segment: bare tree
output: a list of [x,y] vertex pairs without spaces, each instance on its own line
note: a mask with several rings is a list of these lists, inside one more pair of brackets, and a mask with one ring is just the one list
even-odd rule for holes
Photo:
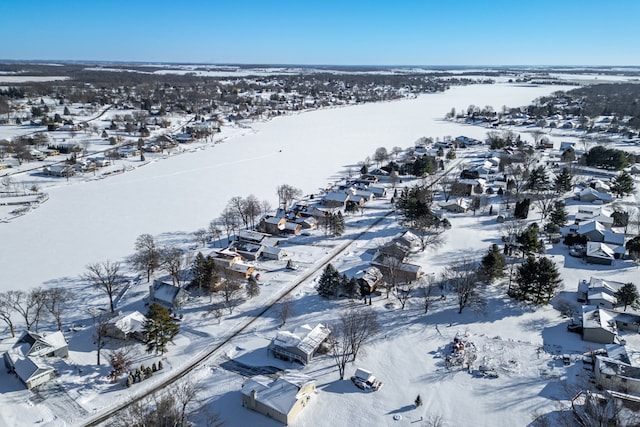
[[192,425],[188,417],[198,414],[207,419],[200,424],[210,427],[221,427],[225,424],[217,413],[208,413],[204,410],[202,402],[198,399],[198,395],[203,389],[201,385],[190,381],[182,381],[167,390],[150,398],[138,401],[128,406],[126,410],[119,413],[114,420],[116,427],[123,427],[136,426],[143,427],[147,426],[162,427],[187,427]]
[[12,318],[12,315],[14,311],[12,302],[9,293],[2,292],[0,295],[0,317],[7,325],[10,329],[12,337],[15,337],[15,329]]
[[272,209],[272,207],[269,201],[268,200],[264,200],[261,202],[261,206],[262,214],[264,215],[268,214]]
[[285,325],[287,320],[293,313],[293,307],[292,300],[290,296],[285,296],[279,303],[276,310],[276,314],[280,321],[279,328]]
[[379,147],[379,149],[378,147],[374,153],[373,158],[373,159],[376,163],[378,167],[389,158],[389,154],[386,148],[384,147]]
[[34,325],[37,333],[38,329],[38,325],[42,312],[45,307],[46,297],[45,291],[40,286],[27,293],[23,291],[7,291],[7,302],[11,304],[12,309],[22,316],[25,322],[27,330],[31,330]]
[[100,366],[101,364],[101,352],[106,344],[107,330],[107,324],[110,317],[105,313],[96,311],[92,311],[91,314],[93,321],[94,331],[93,335],[94,343],[97,348],[97,365]]
[[235,233],[236,229],[239,227],[240,221],[238,214],[234,210],[227,206],[222,212],[219,218],[219,222],[225,227],[228,243],[231,241],[231,235]]
[[415,282],[402,283],[404,284],[396,285],[393,289],[393,293],[395,297],[400,303],[401,309],[405,308],[406,304],[412,296],[415,286]]
[[555,191],[551,189],[539,191],[537,195],[534,202],[540,211],[542,220],[543,222],[554,209],[554,205],[557,200]]
[[338,324],[330,326],[331,333],[327,341],[330,351],[330,353],[339,372],[340,380],[343,380],[345,375],[346,365],[349,359],[350,349],[350,345],[348,337],[346,333],[339,323]]
[[424,276],[420,279],[419,294],[423,301],[424,313],[427,314],[430,307],[434,299],[434,295],[433,288],[434,288],[433,281],[433,276]]
[[358,307],[353,307],[341,313],[339,320],[342,333],[346,335],[349,345],[351,356],[351,360],[355,360],[358,354],[362,348],[373,336],[379,332],[380,326],[377,320],[377,313],[370,308]]
[[248,220],[248,224],[251,228],[255,227],[256,219],[260,216],[261,210],[261,204],[255,195],[251,194],[245,198],[243,207],[245,215]]
[[136,252],[131,259],[133,266],[138,270],[146,272],[147,276],[147,281],[149,283],[151,274],[160,266],[160,252],[153,237],[149,234],[142,234],[137,239],[134,247]]
[[59,331],[62,331],[62,314],[67,308],[73,297],[72,293],[66,289],[61,287],[54,287],[46,291],[45,305],[50,314],[55,318]]
[[476,263],[469,260],[464,260],[455,262],[448,266],[443,273],[443,279],[449,286],[456,295],[459,309],[458,313],[462,313],[463,309],[467,306],[479,302],[478,290],[479,284],[476,269]]
[[160,261],[161,265],[169,274],[172,279],[172,284],[175,286],[180,284],[181,272],[184,266],[183,262],[184,254],[181,249],[174,247],[165,247],[160,249]]
[[204,248],[209,240],[209,234],[206,229],[202,228],[200,228],[193,233],[195,237],[197,242],[201,243]]
[[249,219],[245,207],[245,201],[242,197],[238,196],[234,196],[228,201],[227,208],[236,214],[237,218],[241,220],[244,227],[247,228],[249,225]]
[[220,240],[222,235],[222,232],[220,228],[218,220],[212,220],[209,224],[208,231],[212,239],[216,242]]
[[301,196],[303,191],[299,189],[287,184],[283,184],[277,187],[277,193],[279,201],[279,206],[283,208],[283,209],[287,209],[293,200]]
[[225,307],[229,310],[229,314],[232,314],[234,309],[240,303],[239,299],[242,292],[242,286],[239,280],[229,270],[225,270],[223,274],[225,278],[220,286],[218,293],[223,302]]
[[112,301],[122,286],[121,266],[119,262],[112,262],[108,260],[101,263],[94,263],[87,266],[87,272],[81,277],[89,282],[95,287],[103,291],[109,297],[110,308],[111,314],[116,310]]

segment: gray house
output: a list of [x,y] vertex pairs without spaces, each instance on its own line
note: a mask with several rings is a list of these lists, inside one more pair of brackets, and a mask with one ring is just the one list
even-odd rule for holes
[[169,309],[179,309],[189,297],[189,293],[184,289],[178,286],[163,282],[159,280],[154,280],[153,284],[149,286],[149,303],[157,303]]
[[312,328],[308,325],[303,325],[292,332],[288,331],[279,331],[268,347],[268,352],[272,353],[276,358],[291,361],[296,361],[304,365],[309,363],[322,344],[330,336],[330,330],[321,323]]

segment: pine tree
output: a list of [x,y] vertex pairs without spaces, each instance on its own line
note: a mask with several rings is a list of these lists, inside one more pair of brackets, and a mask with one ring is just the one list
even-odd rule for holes
[[625,243],[625,247],[631,256],[635,259],[636,259],[640,258],[640,236],[636,236]]
[[493,244],[489,249],[488,253],[482,258],[480,275],[482,279],[489,281],[500,278],[504,276],[504,270],[506,267],[506,260],[504,254],[496,244]]
[[532,170],[527,180],[526,185],[527,189],[536,191],[543,190],[547,188],[549,184],[549,180],[545,166],[541,165]]
[[628,305],[633,305],[637,304],[640,299],[640,296],[636,287],[633,283],[630,282],[623,285],[615,294],[619,304],[624,304],[624,311],[626,311]]
[[556,176],[554,183],[554,189],[559,193],[564,193],[571,190],[573,185],[572,184],[573,177],[567,168],[564,168],[560,174]]
[[340,236],[345,233],[344,232],[345,226],[345,222],[341,212],[339,210],[336,214],[332,215],[331,228],[331,233],[336,236]]
[[632,177],[627,171],[623,171],[613,179],[613,183],[611,187],[612,192],[618,196],[618,197],[622,197],[629,194],[633,193],[635,190],[635,185]]
[[530,257],[517,269],[516,282],[517,286],[513,287],[509,295],[514,298],[520,300],[533,302],[535,304],[545,304],[549,302],[554,295],[561,282],[560,274],[554,262],[545,257],[541,258],[537,261],[534,257]]
[[167,345],[169,342],[173,343],[173,338],[179,333],[179,325],[176,320],[171,317],[169,310],[154,302],[150,307],[146,315],[147,319],[144,324],[144,342],[147,346],[146,351],[150,354],[153,350],[162,354],[167,351]]
[[520,249],[524,255],[531,252],[538,252],[543,246],[543,244],[539,238],[538,239],[539,229],[537,223],[531,223],[522,233],[516,237],[516,242],[520,245]]
[[246,293],[249,298],[253,298],[258,296],[260,293],[260,288],[256,280],[251,278],[250,280],[249,278],[246,288]]
[[320,296],[327,297],[336,296],[340,286],[341,282],[341,277],[337,270],[333,266],[332,264],[328,264],[325,268],[319,280],[317,288],[318,292]]
[[568,220],[568,213],[566,209],[564,201],[556,201],[554,204],[554,208],[551,212],[549,216],[549,222],[556,225],[560,227],[564,226]]

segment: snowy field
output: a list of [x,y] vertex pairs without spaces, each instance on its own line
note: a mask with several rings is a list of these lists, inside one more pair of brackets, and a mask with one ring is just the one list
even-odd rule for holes
[[[70,357],[57,363],[59,377],[37,393],[28,392],[16,378],[0,371],[0,426],[42,425],[51,426],[82,425],[100,412],[163,379],[241,325],[303,273],[329,257],[348,238],[364,230],[387,211],[389,199],[376,200],[361,216],[348,217],[345,237],[327,240],[320,231],[284,242],[284,249],[301,268],[296,273],[285,269],[282,262],[261,262],[261,295],[218,321],[206,308],[208,298],[195,298],[186,305],[180,334],[164,359],[165,370],[130,389],[107,381],[108,366],[95,367],[96,355],[88,309],[103,307],[107,299],[78,279],[88,262],[122,260],[132,253],[134,239],[143,232],[156,236],[160,243],[195,249],[192,232],[217,217],[231,197],[253,194],[276,205],[275,187],[286,182],[310,194],[342,177],[378,147],[411,146],[419,137],[469,136],[483,140],[488,129],[443,121],[442,116],[453,107],[464,110],[470,104],[495,107],[525,105],[537,97],[563,88],[503,85],[456,87],[445,93],[421,96],[417,99],[324,110],[282,117],[246,128],[223,129],[221,143],[155,161],[106,179],[60,182],[45,189],[51,199],[35,211],[0,226],[0,290],[60,285],[71,287],[83,303],[66,321],[76,326],[65,334],[70,342]],[[330,356],[320,356],[305,368],[269,357],[265,348],[276,333],[279,321],[271,311],[190,376],[205,387],[202,397],[209,411],[219,412],[227,427],[282,425],[241,406],[240,389],[246,378],[224,363],[231,361],[255,367],[270,366],[308,374],[318,380],[318,392],[292,425],[297,427],[350,426],[428,426],[429,417],[441,416],[445,426],[528,426],[534,414],[553,412],[566,403],[569,384],[585,380],[581,362],[564,367],[559,355],[571,353],[574,360],[594,346],[565,331],[567,319],[551,306],[533,309],[504,297],[505,288],[498,286],[486,289],[487,307],[458,314],[453,297],[435,302],[426,316],[418,298],[411,299],[404,311],[381,295],[372,301],[384,329],[355,361],[347,365],[346,379],[360,366],[370,370],[385,383],[380,392],[362,393],[348,379],[341,381]],[[437,275],[454,260],[483,255],[491,243],[498,243],[501,231],[493,216],[482,212],[450,215],[451,226],[441,247],[418,254],[411,262],[420,264],[426,273]],[[547,251],[560,268],[565,287],[557,298],[571,300],[579,279],[595,276],[622,281],[638,280],[637,266],[620,260],[612,267],[595,268],[569,256],[562,244]],[[318,298],[313,277],[296,288],[293,297],[294,313],[284,328],[333,322],[339,309],[356,303],[348,300],[335,301]],[[373,249],[403,230],[390,215],[343,251],[332,263],[342,273],[351,275],[367,266]],[[479,361],[495,369],[499,378],[478,378],[465,371],[448,370],[443,363],[446,347],[456,335],[474,343]],[[119,309],[146,311],[141,298],[148,292],[144,283],[130,290]],[[135,363],[149,365],[160,358],[138,350]],[[637,336],[624,336],[634,348],[640,348]],[[417,409],[412,405],[418,393],[425,403]],[[577,205],[571,204],[570,213],[577,212]],[[463,155],[474,156],[473,149]]]

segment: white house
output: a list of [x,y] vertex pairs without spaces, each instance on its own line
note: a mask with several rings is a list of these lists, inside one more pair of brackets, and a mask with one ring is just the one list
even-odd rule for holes
[[616,342],[618,338],[618,330],[613,314],[607,310],[593,306],[583,306],[582,320],[583,326],[582,334],[583,340],[588,341],[605,344],[610,344]]

